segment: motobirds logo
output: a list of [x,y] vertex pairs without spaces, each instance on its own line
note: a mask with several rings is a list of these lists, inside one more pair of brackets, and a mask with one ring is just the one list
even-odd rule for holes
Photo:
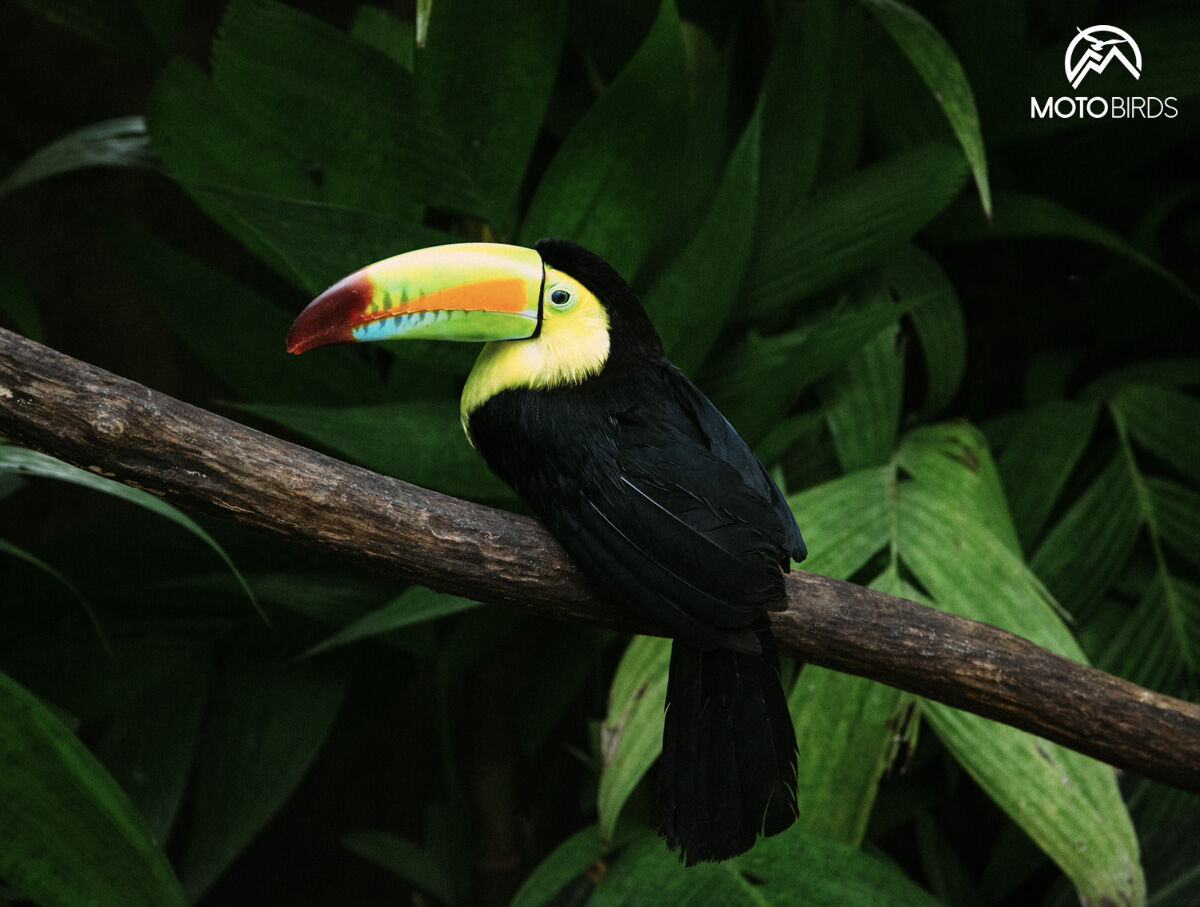
[[[1109,25],[1094,25],[1085,29],[1077,29],[1077,34],[1069,44],[1064,57],[1064,70],[1067,80],[1073,89],[1078,89],[1090,74],[1101,75],[1112,63],[1120,64],[1134,80],[1140,80],[1143,67],[1142,53],[1135,39],[1123,29]],[[1039,98],[1031,97],[1030,118],[1091,119],[1140,119],[1175,118],[1179,113],[1175,97],[1128,96],[1068,96]]]

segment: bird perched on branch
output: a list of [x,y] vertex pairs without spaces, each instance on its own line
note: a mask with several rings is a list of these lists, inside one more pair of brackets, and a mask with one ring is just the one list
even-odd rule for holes
[[673,641],[658,792],[659,832],[687,863],[729,858],[752,847],[757,835],[781,832],[795,819],[796,745],[766,612],[785,609],[784,572],[807,551],[782,494],[740,436],[702,393],[664,357],[661,341],[637,297],[617,272],[597,256],[568,241],[548,239],[531,248],[472,242],[410,252],[370,265],[335,284],[303,310],[288,334],[287,349],[296,354],[328,343],[412,338],[487,341],[465,385],[460,414],[468,437],[490,467],[531,506],[582,569],[612,598],[655,621]]

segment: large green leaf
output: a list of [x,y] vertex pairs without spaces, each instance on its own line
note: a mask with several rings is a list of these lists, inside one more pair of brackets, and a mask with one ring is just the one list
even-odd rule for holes
[[1200,493],[1192,489],[1172,481],[1148,476],[1146,483],[1148,502],[1155,515],[1156,529],[1164,542],[1181,557],[1186,559],[1196,566],[1200,566]]
[[960,189],[966,173],[965,162],[959,149],[933,143],[904,152],[831,184],[763,240],[748,273],[744,294],[747,301],[744,316],[754,319],[781,309],[864,269],[908,239],[933,218]]
[[[236,111],[205,75],[189,62],[177,57],[168,64],[155,84],[148,103],[147,122],[153,148],[169,172],[202,209],[249,250],[285,276],[300,284],[304,281],[287,258],[280,254],[255,225],[246,222],[228,194],[234,190],[296,200],[320,200],[323,192],[304,162],[291,154],[290,149],[274,144]],[[217,189],[226,195],[213,194]]]
[[52,22],[125,57],[138,61],[149,63],[162,58],[169,50],[183,6],[182,0],[18,0],[27,8]]
[[864,469],[822,484],[787,499],[811,553],[803,565],[805,570],[837,578],[849,579],[892,539],[891,520],[887,503],[894,471],[890,466]]
[[214,883],[288,799],[318,753],[338,712],[344,692],[344,681],[309,662],[283,664],[260,658],[236,657],[217,672],[206,717],[197,747],[194,788],[195,810],[181,875],[190,898],[194,902]]
[[129,502],[172,522],[191,533],[214,551],[224,562],[257,609],[258,603],[244,578],[222,547],[194,521],[172,505],[150,493],[75,467],[34,451],[4,444],[0,449],[0,473],[9,472],[19,475],[49,478],[67,482]]
[[994,218],[989,222],[980,217],[978,212],[956,205],[936,224],[935,234],[945,242],[973,241],[1019,237],[1025,238],[1070,239],[1090,243],[1117,253],[1130,262],[1155,274],[1193,302],[1200,303],[1200,294],[1153,258],[1136,249],[1110,230],[1048,198],[1029,194],[1006,192],[996,194]]
[[512,490],[488,470],[480,456],[473,450],[462,431],[458,405],[454,400],[431,400],[378,405],[330,407],[290,405],[244,404],[236,407],[282,425],[364,466],[415,484],[460,497],[497,501],[512,500]]
[[[930,702],[922,710],[947,747],[977,782],[1069,875],[1084,901],[1143,904],[1145,895],[1136,838],[1112,768],[1024,733]],[[963,520],[950,493],[958,483],[940,484],[938,475],[926,475],[900,486],[897,518],[901,559],[941,608],[1008,629],[1073,659],[1086,660],[1081,649],[1056,613],[1052,599],[1010,546],[990,532],[984,520]],[[901,594],[921,600],[918,591],[906,585]]]
[[794,721],[798,744],[797,798],[800,824],[809,831],[830,839],[856,845],[862,842],[881,778],[904,735],[903,719],[907,709],[911,709],[914,698],[894,689],[863,678],[805,665],[789,695],[789,705]]
[[924,81],[945,113],[972,169],[984,213],[990,216],[992,208],[986,161],[978,114],[967,77],[953,50],[939,32],[922,16],[908,6],[892,0],[862,0],[892,37]]
[[[893,323],[879,331],[819,384],[817,389],[842,468],[847,472],[887,462],[892,454],[899,425],[902,400],[905,356],[897,325]],[[895,308],[888,300],[877,298],[868,304],[885,309],[895,316]]]
[[424,226],[416,221],[402,221],[397,218],[339,204],[263,194],[242,189],[210,187],[202,191],[209,204],[223,205],[236,214],[242,230],[249,231],[287,265],[287,272],[310,296],[314,296],[349,273],[374,262],[403,252],[457,241],[458,237]]
[[791,219],[806,200],[815,181],[828,110],[833,94],[833,60],[837,43],[830,38],[838,33],[839,6],[831,0],[782,6],[778,33],[763,86],[761,174],[758,193],[759,225],[759,242]]
[[221,92],[248,123],[279,146],[285,146],[317,176],[326,200],[405,219],[414,216],[413,202],[422,202],[453,210],[477,213],[481,205],[461,157],[420,95],[413,75],[391,60],[339,30],[301,12],[268,0],[234,0],[227,9],[212,52],[213,78]]
[[616,854],[588,901],[590,907],[643,903],[649,891],[655,903],[721,907],[788,907],[800,904],[831,904],[856,907],[934,907],[938,902],[894,866],[849,846],[805,831],[797,824],[787,831],[759,841],[753,849],[735,860],[685,867],[652,832],[645,832]]
[[568,135],[539,184],[520,232],[526,246],[547,235],[576,240],[606,260],[629,281],[634,278],[660,236],[672,223],[671,212],[664,203],[681,160],[679,149],[685,132],[687,103],[684,51],[675,0],[663,0],[656,22],[635,56]]
[[373,48],[388,57],[408,71],[413,72],[415,61],[415,24],[381,7],[365,4],[358,7],[349,29],[351,36]]
[[349,346],[298,357],[287,354],[283,342],[293,315],[237,282],[148,235],[132,231],[120,231],[114,236],[150,292],[151,300],[186,347],[210,370],[239,396],[274,404],[291,401],[317,402],[375,402],[385,398],[382,383]]
[[436,854],[412,842],[384,832],[359,831],[346,835],[342,840],[342,844],[347,850],[396,875],[447,904],[455,903],[454,886],[450,880],[448,871]]
[[612,842],[621,809],[629,796],[661,752],[668,669],[672,640],[656,637],[636,636],[631,643],[618,666],[609,691],[608,712],[603,725],[601,746],[603,761],[597,798],[598,824],[601,840],[607,844]]
[[481,195],[481,210],[504,237],[511,233],[517,194],[544,115],[558,69],[566,22],[565,0],[532,0],[518,4],[480,3],[463,0],[438,0],[435,13],[430,17],[428,34],[415,58],[421,91],[431,98],[441,120],[457,140],[462,159]]
[[186,656],[179,658],[178,668],[165,677],[137,692],[107,726],[96,747],[96,755],[120,784],[144,818],[156,842],[164,847],[175,821],[191,768],[206,692],[211,652],[206,644],[189,647]]
[[541,907],[555,903],[568,903],[564,900],[555,901],[569,885],[580,891],[590,891],[595,883],[583,875],[588,868],[604,857],[605,851],[596,827],[588,826],[570,836],[541,861],[535,869],[527,876],[511,902],[509,907]]
[[252,122],[243,117],[204,75],[189,64],[176,59],[165,69],[155,86],[148,115],[152,144],[170,173],[209,215],[256,255],[311,295],[353,270],[381,258],[411,249],[448,241],[448,235],[420,226],[420,206],[406,201],[384,211],[348,203],[338,193],[338,184],[328,185],[294,149],[260,133]]
[[[105,649],[111,653],[111,647],[94,609],[73,582],[57,569],[27,550],[0,538],[0,554],[22,561],[50,577],[71,594],[79,603]],[[0,448],[1,454],[8,448]]]
[[1063,604],[1073,613],[1079,613],[1099,599],[1121,573],[1141,529],[1141,516],[1135,487],[1124,459],[1118,455],[1113,458],[1047,534],[1030,561],[1031,567]]
[[896,463],[921,484],[937,490],[952,516],[944,528],[951,533],[964,524],[970,523],[983,527],[1013,551],[1019,553],[1020,547],[1008,509],[998,471],[982,434],[967,422],[934,424],[908,433],[897,452]]
[[365,615],[307,650],[306,657],[363,639],[388,633],[424,622],[453,614],[479,606],[478,602],[438,592],[421,587],[412,587],[390,603]]
[[1195,484],[1200,485],[1200,401],[1180,391],[1161,387],[1135,386],[1122,391],[1112,404],[1133,439],[1138,443]]
[[[898,719],[910,697],[867,680],[811,666],[804,667],[790,692],[789,705],[795,724],[799,749],[797,791],[801,825],[826,837],[857,845],[862,839],[881,776],[898,741]],[[890,466],[864,469],[789,497],[789,503],[812,554],[803,566],[807,570],[839,578],[849,578],[889,543],[891,522],[887,507]]]
[[699,366],[717,339],[733,307],[751,251],[755,219],[754,199],[757,194],[760,144],[760,117],[756,114],[747,126],[728,164],[712,205],[688,244],[667,266],[645,294],[645,306],[662,338],[667,356],[685,372],[691,373]]
[[960,303],[951,281],[934,258],[914,245],[907,244],[881,263],[881,280],[897,299],[919,298],[925,300],[908,313],[917,338],[925,365],[928,385],[923,411],[932,416],[946,407],[958,392],[966,369],[967,346],[966,330]]
[[1080,393],[1080,399],[1087,402],[1108,402],[1123,389],[1135,385],[1145,385],[1175,387],[1183,385],[1200,385],[1200,358],[1191,357],[1152,359],[1116,369],[1086,385]]
[[74,131],[41,148],[11,171],[0,183],[0,197],[27,185],[59,175],[81,169],[96,167],[153,167],[157,161],[150,147],[144,118],[140,116],[127,116],[101,121]]
[[1021,412],[997,462],[1006,490],[1014,524],[1026,550],[1030,550],[1039,537],[1059,496],[1087,447],[1096,423],[1097,409],[1093,406],[1067,401],[1051,401],[1038,408]]
[[95,758],[65,726],[30,693],[0,673],[0,803],[0,877],[44,907],[76,907],[85,903],[156,907],[185,904],[184,896],[163,853],[154,845],[147,827],[127,797]]
[[714,361],[702,377],[718,407],[751,443],[757,442],[782,417],[808,386],[833,371],[899,315],[921,303],[923,299],[908,299],[894,305],[854,305],[844,302],[828,311],[808,318],[799,326],[783,333],[766,337],[752,333],[740,344]]

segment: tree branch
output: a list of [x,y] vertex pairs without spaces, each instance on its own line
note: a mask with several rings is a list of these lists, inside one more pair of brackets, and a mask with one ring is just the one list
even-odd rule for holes
[[[534,520],[444,496],[336,460],[194,407],[0,329],[0,434],[67,461],[163,495],[181,506],[222,516],[440,590],[561,619],[582,620],[627,631],[653,634],[654,628],[612,604],[584,579],[544,528]],[[808,662],[867,677],[1029,731],[1114,765],[1187,790],[1200,792],[1200,706],[1165,696],[1055,654],[1004,631],[852,584],[797,570],[788,580],[789,610],[771,616],[781,652]]]

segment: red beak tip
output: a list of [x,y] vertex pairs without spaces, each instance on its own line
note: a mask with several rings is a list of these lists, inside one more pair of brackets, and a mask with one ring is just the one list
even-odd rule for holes
[[353,340],[349,327],[370,302],[373,290],[369,280],[357,273],[345,279],[327,290],[302,311],[290,328],[285,342],[287,351],[295,356],[320,346]]

